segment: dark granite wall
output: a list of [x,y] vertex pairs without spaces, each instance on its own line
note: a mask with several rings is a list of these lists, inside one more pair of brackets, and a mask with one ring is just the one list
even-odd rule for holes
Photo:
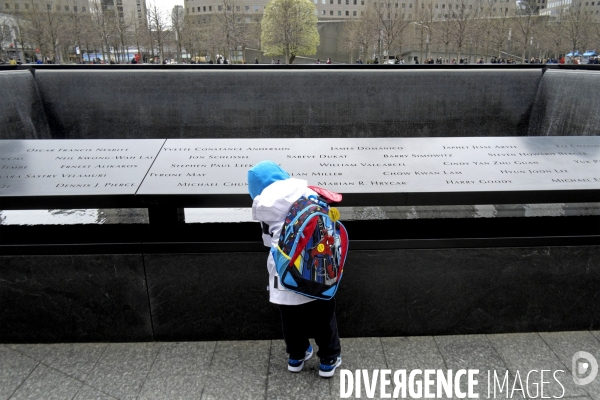
[[[381,251],[351,251],[348,256],[344,277],[337,295],[340,335],[347,337],[513,332],[597,329],[600,323],[600,246],[550,247],[397,250]],[[268,302],[266,260],[267,252],[258,253],[151,255],[145,257],[155,336],[157,340],[257,339],[282,338],[277,308]]]
[[526,135],[530,112],[542,75],[541,69],[432,70],[374,69],[248,69],[128,70],[37,70],[36,75],[54,138],[201,138],[324,137],[513,136]]
[[50,138],[50,132],[46,117],[34,78],[29,71],[0,71],[0,139],[31,139]]
[[576,135],[595,136],[600,135],[600,71],[558,71],[550,70],[545,72],[534,104],[529,132],[530,136],[538,135],[545,136],[565,136]]
[[[0,342],[123,341],[232,340],[282,338],[278,309],[268,302],[266,260],[266,252],[255,252],[123,255],[9,256],[0,257]],[[337,295],[339,329],[343,337],[484,333],[598,329],[600,318],[600,246],[544,246],[534,247],[427,249],[405,249],[382,251],[350,251],[343,280]]]
[[0,138],[143,138],[379,137],[566,135],[600,135],[598,108],[599,71],[555,70],[529,69],[356,69],[334,68],[261,69],[49,69],[36,69],[34,78],[30,71],[0,71]]
[[0,343],[20,342],[125,341],[152,341],[152,332],[142,255],[56,255],[52,256],[0,256]]

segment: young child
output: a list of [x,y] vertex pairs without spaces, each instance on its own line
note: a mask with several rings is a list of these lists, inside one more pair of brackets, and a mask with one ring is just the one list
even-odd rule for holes
[[[319,376],[324,377],[333,377],[336,368],[341,365],[341,350],[335,313],[335,299],[327,300],[316,300],[284,289],[279,280],[272,255],[269,254],[267,265],[269,276],[269,285],[270,301],[279,306],[287,352],[289,355],[288,370],[292,372],[301,372],[304,362],[312,357],[313,351],[308,338],[313,337],[318,347],[317,355],[320,359]],[[277,246],[285,218],[292,204],[302,196],[317,195],[314,191],[308,188],[307,181],[293,178],[277,164],[267,160],[257,164],[248,171],[248,181],[249,193],[253,200],[252,213],[253,219],[260,221],[263,229],[263,243],[268,247]]]

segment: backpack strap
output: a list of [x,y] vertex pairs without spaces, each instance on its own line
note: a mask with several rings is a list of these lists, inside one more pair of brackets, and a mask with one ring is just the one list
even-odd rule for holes
[[330,191],[326,189],[316,186],[312,186],[310,185],[307,187],[315,192],[329,204],[334,203],[338,203],[342,201],[342,194]]
[[270,229],[269,225],[264,222],[261,221],[262,233],[264,234],[272,237],[273,235],[270,231]]

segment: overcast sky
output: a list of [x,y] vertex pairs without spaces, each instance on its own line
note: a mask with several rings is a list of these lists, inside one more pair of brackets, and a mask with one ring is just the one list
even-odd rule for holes
[[169,12],[169,16],[171,11],[175,5],[182,5],[183,7],[184,1],[185,0],[146,0],[147,7],[151,5],[150,4],[154,3],[160,8]]

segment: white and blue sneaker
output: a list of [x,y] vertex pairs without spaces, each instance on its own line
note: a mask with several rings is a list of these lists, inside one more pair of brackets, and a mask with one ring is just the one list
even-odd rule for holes
[[341,366],[342,360],[338,355],[337,359],[332,360],[330,364],[327,364],[321,363],[319,367],[319,374],[320,376],[325,378],[329,378],[333,376],[337,367]]
[[312,357],[313,353],[313,349],[312,345],[309,345],[309,346],[305,353],[305,357],[303,359],[297,360],[289,358],[288,361],[288,370],[292,372],[299,372],[303,369],[304,363],[304,361],[308,360]]

